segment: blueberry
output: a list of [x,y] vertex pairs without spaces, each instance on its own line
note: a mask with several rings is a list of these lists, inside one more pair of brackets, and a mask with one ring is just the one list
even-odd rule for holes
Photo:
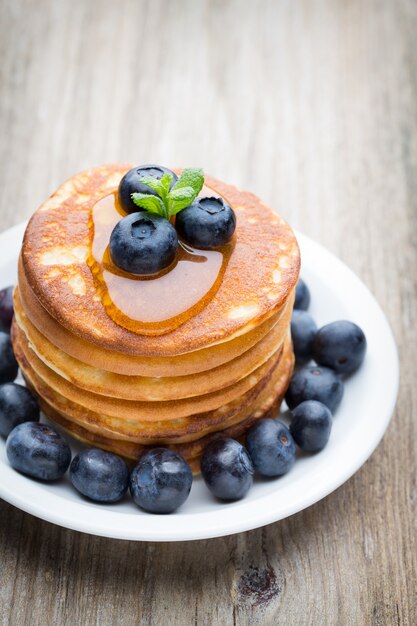
[[7,437],[13,428],[19,424],[26,422],[34,422],[39,420],[40,412],[38,402],[35,396],[31,393],[29,389],[21,385],[13,383],[7,383],[0,386],[0,435]]
[[129,215],[120,220],[113,230],[110,240],[110,251],[112,259],[115,265],[127,272],[142,275],[156,274],[172,264],[175,259],[178,248],[178,239],[175,229],[170,222],[157,214],[137,212]]
[[309,307],[311,298],[310,296],[310,292],[305,282],[301,278],[300,277],[296,287],[294,309],[301,310],[307,310]]
[[134,502],[140,507],[149,512],[156,513],[170,513],[174,511],[184,503],[188,497],[192,486],[192,473],[189,465],[180,454],[165,448],[155,448],[144,454],[137,465],[132,471],[130,477],[130,489]]
[[360,366],[364,359],[367,346],[366,338],[361,328],[352,322],[346,321],[336,321],[320,328],[315,339],[313,349],[313,356],[317,363],[331,368],[341,374],[350,374],[356,371]]
[[10,286],[0,290],[0,330],[5,332],[9,332],[14,313],[13,302],[13,297],[14,287]]
[[295,444],[288,428],[281,421],[270,419],[261,419],[254,424],[249,430],[246,437],[246,445],[256,471],[263,476],[274,477],[283,475],[289,471],[295,462],[295,455],[296,451]]
[[306,311],[294,309],[291,322],[291,333],[294,351],[297,361],[309,361],[312,357],[312,353],[313,345],[317,330],[316,324],[311,316]]
[[344,386],[342,381],[338,374],[329,368],[318,366],[305,366],[294,373],[291,379],[286,395],[286,402],[291,410],[306,400],[316,400],[324,404],[334,413],[340,404],[343,396]]
[[72,461],[70,467],[70,479],[73,485],[80,493],[96,502],[112,503],[121,499],[127,491],[129,479],[129,470],[124,460],[112,453],[98,449],[86,449],[75,456]]
[[328,442],[331,431],[333,419],[330,410],[323,403],[313,400],[309,400],[301,403],[292,411],[292,420],[290,426],[290,431],[295,441],[302,450],[314,453],[322,450]]
[[15,357],[10,336],[8,333],[0,331],[0,384],[3,383],[12,382],[16,379],[18,371],[18,364]]
[[126,173],[119,184],[118,195],[119,201],[124,210],[129,213],[138,212],[139,208],[134,203],[130,195],[136,192],[151,195],[158,195],[151,188],[141,183],[141,177],[149,176],[158,180],[166,173],[171,174],[173,178],[172,187],[178,178],[174,172],[162,166],[150,164],[133,168]]
[[232,208],[221,197],[199,197],[189,206],[177,214],[176,219],[176,228],[181,238],[186,242],[193,246],[204,249],[215,248],[224,245],[230,241],[234,233],[236,225],[236,217]]
[[217,439],[208,444],[203,453],[201,460],[201,470],[203,478],[208,488],[214,496],[220,499],[228,501],[234,501],[242,498],[246,495],[253,483],[254,470],[251,460],[245,447],[235,440],[227,438]]
[[6,451],[9,462],[14,469],[35,478],[50,481],[58,479],[64,475],[71,461],[71,452],[68,444],[58,432],[43,423],[35,422],[26,422],[16,426],[9,435],[6,442]]

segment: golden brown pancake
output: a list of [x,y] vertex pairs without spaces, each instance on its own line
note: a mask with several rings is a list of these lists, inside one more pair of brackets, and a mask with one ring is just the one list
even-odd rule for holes
[[236,358],[255,345],[271,330],[285,312],[288,304],[287,300],[279,311],[252,330],[231,340],[211,347],[180,355],[174,356],[147,357],[143,355],[139,358],[134,356],[101,348],[93,344],[89,344],[63,327],[43,309],[27,282],[21,263],[19,263],[19,284],[18,295],[25,313],[35,327],[53,344],[67,354],[95,368],[130,376],[182,376],[210,370],[228,362]]
[[[227,418],[223,419],[221,423],[211,428],[205,423],[198,436],[182,442],[180,438],[168,438],[166,433],[158,438],[149,439],[144,438],[141,442],[119,439],[115,434],[97,426],[93,420],[84,422],[68,418],[66,404],[62,413],[58,408],[59,402],[53,406],[50,402],[50,398],[43,396],[40,400],[43,412],[51,419],[59,424],[73,436],[88,445],[97,446],[115,453],[131,460],[137,460],[150,446],[161,445],[168,445],[182,454],[190,464],[195,474],[199,471],[199,459],[204,448],[210,440],[219,436],[228,436],[241,440],[247,430],[256,420],[276,414],[286,390],[293,366],[293,355],[290,348],[285,354],[279,366],[269,376],[256,395],[245,399],[241,402],[240,411],[234,413],[232,408],[226,412]],[[28,385],[36,391],[31,379],[27,368],[23,364],[23,369]],[[203,421],[205,416],[200,416]]]
[[[106,396],[130,400],[163,401],[196,396],[210,393],[231,385],[250,374],[272,356],[286,337],[292,310],[293,296],[287,304],[286,310],[272,329],[254,346],[232,361],[211,370],[186,376],[172,377],[150,377],[126,376],[95,368],[69,356],[58,348],[47,339],[33,326],[23,310],[18,293],[15,294],[15,315],[16,323],[25,335],[30,347],[44,364],[65,379],[81,389]],[[109,354],[109,362],[113,355]]]
[[121,440],[144,444],[189,442],[198,440],[205,434],[226,428],[238,423],[250,413],[259,416],[254,407],[254,403],[271,379],[275,379],[283,371],[289,371],[289,364],[293,359],[290,346],[287,342],[280,359],[255,386],[243,394],[217,409],[192,415],[182,418],[153,421],[142,420],[140,412],[131,420],[110,416],[87,409],[76,402],[64,397],[40,378],[27,359],[24,353],[17,350],[19,362],[25,377],[37,394],[58,411],[66,415],[72,421],[97,434]]
[[234,249],[216,295],[202,311],[171,332],[156,337],[140,335],[121,327],[109,317],[97,293],[92,274],[87,262],[90,243],[89,217],[95,203],[106,195],[116,191],[121,178],[131,166],[116,164],[95,168],[78,174],[62,185],[34,214],[26,230],[22,248],[23,267],[27,281],[43,308],[61,325],[71,333],[101,348],[137,356],[169,356],[182,354],[230,340],[249,331],[271,316],[282,307],[297,282],[300,262],[298,246],[291,228],[256,196],[206,176],[205,183],[215,194],[220,195],[234,208],[237,218],[237,225]]
[[179,398],[172,401],[133,401],[113,398],[89,392],[79,388],[60,376],[39,359],[28,343],[25,336],[20,330],[17,325],[13,324],[12,333],[15,350],[17,354],[23,353],[33,369],[41,380],[61,395],[85,408],[96,412],[103,413],[111,417],[129,420],[135,420],[139,414],[143,421],[154,421],[184,417],[216,409],[224,405],[243,394],[258,383],[278,361],[281,353],[281,349],[276,350],[268,360],[248,376],[227,387],[222,388],[215,392],[188,398]]

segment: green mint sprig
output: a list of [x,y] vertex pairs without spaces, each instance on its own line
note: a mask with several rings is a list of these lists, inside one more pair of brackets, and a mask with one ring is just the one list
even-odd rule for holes
[[157,193],[157,196],[140,193],[133,193],[131,196],[134,203],[139,207],[147,211],[159,214],[169,220],[173,216],[191,204],[200,192],[204,183],[204,177],[203,170],[199,168],[189,168],[184,170],[174,185],[170,190],[173,180],[172,174],[166,173],[158,180],[149,176],[145,176],[140,179],[141,183],[148,187]]

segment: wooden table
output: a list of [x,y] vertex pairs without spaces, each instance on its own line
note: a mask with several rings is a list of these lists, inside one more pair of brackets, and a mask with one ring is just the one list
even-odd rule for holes
[[349,482],[313,507],[286,520],[252,532],[216,540],[171,544],[134,543],[96,538],[56,527],[0,502],[0,620],[2,625],[123,625],[256,624],[310,625],[417,624],[416,543],[417,476],[416,472],[417,218],[417,5],[415,0],[160,1],[4,0],[1,4],[1,102],[0,131],[1,229],[25,219],[61,181],[80,169],[104,162],[125,161],[203,166],[207,172],[258,193],[296,226],[340,256],[370,287],[387,313],[399,345],[402,369],[401,391],[395,415],[386,436],[374,455]]

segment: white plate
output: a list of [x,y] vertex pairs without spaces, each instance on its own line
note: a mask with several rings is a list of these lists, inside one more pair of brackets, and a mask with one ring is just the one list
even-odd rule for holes
[[[312,294],[311,313],[319,325],[338,319],[349,319],[359,324],[367,336],[368,350],[362,369],[346,382],[344,399],[336,414],[329,444],[319,455],[301,457],[287,476],[274,480],[257,480],[246,498],[236,503],[221,504],[213,499],[200,478],[195,480],[188,500],[178,512],[168,516],[147,514],[138,509],[128,496],[123,502],[113,505],[99,505],[82,500],[66,478],[56,485],[33,481],[14,471],[7,462],[4,440],[0,440],[0,496],[17,507],[43,519],[65,527],[97,535],[131,540],[168,541],[204,539],[246,531],[287,517],[311,505],[332,492],[353,475],[375,450],[387,427],[396,402],[399,374],[398,359],[395,343],[388,323],[378,304],[362,282],[339,260],[319,245],[305,236],[297,234],[303,258],[302,274],[309,286]],[[22,224],[0,235],[0,288],[15,281],[17,258],[25,225]]]

